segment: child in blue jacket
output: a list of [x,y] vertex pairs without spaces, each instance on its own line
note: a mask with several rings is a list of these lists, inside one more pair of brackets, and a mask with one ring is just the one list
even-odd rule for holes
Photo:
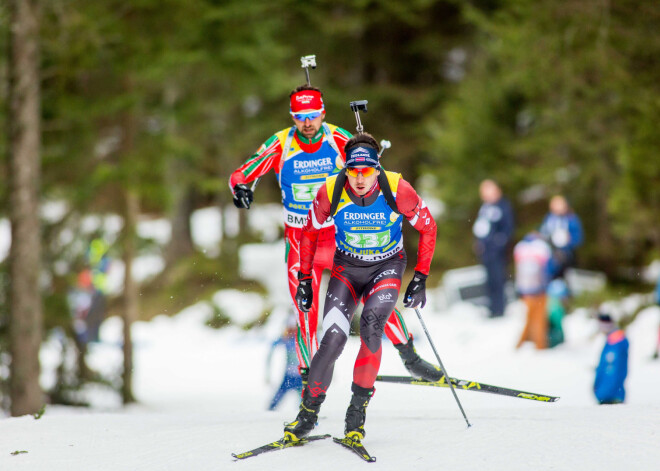
[[624,382],[627,376],[629,343],[623,330],[619,328],[610,315],[606,313],[598,313],[599,329],[608,336],[605,343],[596,372],[593,390],[599,404],[616,404],[623,403],[625,399],[625,393]]

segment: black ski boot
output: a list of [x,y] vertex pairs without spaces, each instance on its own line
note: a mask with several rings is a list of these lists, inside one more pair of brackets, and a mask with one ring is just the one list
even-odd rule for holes
[[296,441],[308,436],[315,426],[317,421],[320,408],[326,396],[322,394],[316,397],[312,397],[309,393],[308,388],[303,391],[303,397],[297,417],[293,422],[284,425],[284,439],[292,441]]
[[347,438],[358,441],[362,440],[366,434],[364,427],[366,416],[366,409],[372,396],[376,388],[364,388],[352,383],[352,389],[353,395],[346,413],[345,422],[345,434]]
[[433,382],[438,381],[444,376],[440,368],[425,361],[418,355],[414,347],[412,336],[406,344],[402,343],[394,346],[398,350],[405,367],[414,378]]

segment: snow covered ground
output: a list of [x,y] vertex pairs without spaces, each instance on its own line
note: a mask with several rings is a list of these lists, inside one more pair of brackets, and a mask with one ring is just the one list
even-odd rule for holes
[[[282,367],[277,361],[270,374],[272,384],[266,384],[265,358],[279,326],[269,325],[248,334],[236,327],[216,331],[202,326],[210,311],[206,305],[196,305],[172,318],[163,317],[135,325],[136,351],[136,392],[141,404],[124,410],[115,409],[111,401],[102,402],[92,411],[51,406],[40,420],[29,417],[0,419],[0,470],[124,470],[301,469],[309,465],[321,470],[365,466],[396,470],[413,468],[465,470],[479,468],[505,470],[619,469],[635,462],[635,470],[655,470],[660,462],[660,364],[651,360],[660,310],[647,308],[628,331],[631,347],[628,404],[617,406],[596,406],[590,391],[594,368],[603,339],[595,333],[594,321],[579,311],[566,319],[567,343],[553,350],[538,352],[530,348],[512,349],[525,317],[516,304],[502,320],[486,320],[477,309],[464,304],[444,313],[425,310],[425,320],[441,357],[451,376],[560,396],[558,403],[542,403],[460,390],[458,396],[473,427],[468,429],[449,390],[377,383],[378,391],[368,410],[366,445],[379,461],[371,466],[327,440],[234,463],[229,453],[243,451],[280,437],[283,422],[296,416],[297,396],[289,395],[276,412],[265,411]],[[334,381],[322,411],[318,433],[342,434],[343,417],[350,395],[351,367],[359,345],[353,337],[337,365]],[[105,342],[96,346],[92,358],[102,366],[118,365],[121,359],[116,341],[121,328],[118,318],[106,320],[102,332]],[[385,347],[382,373],[401,374],[405,372],[393,347]],[[408,319],[421,353],[429,361],[434,356],[413,314]]]
[[[449,389],[376,383],[377,392],[368,409],[365,446],[379,461],[370,465],[328,440],[235,462],[230,453],[244,451],[281,437],[283,422],[295,418],[299,398],[291,393],[274,413],[265,410],[283,372],[284,352],[277,350],[270,371],[266,367],[266,355],[284,325],[287,309],[277,295],[270,322],[248,332],[239,328],[274,302],[252,294],[227,290],[218,292],[212,301],[229,312],[237,326],[216,330],[203,326],[213,310],[206,302],[192,306],[173,317],[160,316],[134,325],[135,353],[135,392],[140,404],[121,410],[116,396],[100,390],[89,392],[96,407],[86,410],[51,406],[39,421],[30,416],[0,419],[0,470],[133,470],[329,470],[371,467],[386,470],[427,469],[474,470],[617,470],[630,467],[643,471],[660,470],[660,360],[652,360],[660,317],[659,307],[646,308],[627,331],[631,346],[626,405],[597,406],[591,392],[594,371],[604,340],[586,311],[578,310],[564,320],[567,342],[553,350],[535,351],[530,344],[517,351],[514,347],[525,320],[521,304],[511,304],[504,319],[488,320],[480,309],[464,303],[442,311],[431,303],[422,313],[442,360],[451,376],[562,397],[558,403],[544,403],[468,391],[456,391],[472,427],[468,428]],[[342,436],[344,414],[349,401],[353,362],[358,351],[358,339],[351,338],[335,369],[335,376],[315,432]],[[90,365],[104,371],[118,371],[121,363],[121,320],[112,318],[105,321],[101,331],[102,343],[91,346]],[[273,290],[278,286],[273,277],[285,274],[280,249],[254,246],[241,255],[244,260],[257,254],[262,272],[268,273]],[[435,357],[413,310],[404,311],[421,356],[432,362]],[[395,349],[385,339],[381,374],[406,374]],[[48,370],[57,354],[58,344],[53,339],[43,347],[44,382],[49,382]],[[264,260],[264,253],[276,254]]]

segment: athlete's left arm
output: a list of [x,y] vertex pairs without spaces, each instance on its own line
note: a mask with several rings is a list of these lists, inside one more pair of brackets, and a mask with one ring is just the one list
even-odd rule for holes
[[396,204],[400,212],[420,234],[418,247],[417,262],[415,270],[427,275],[429,274],[431,262],[434,253],[437,231],[437,226],[428,208],[423,200],[409,183],[402,178],[399,182],[396,195]]

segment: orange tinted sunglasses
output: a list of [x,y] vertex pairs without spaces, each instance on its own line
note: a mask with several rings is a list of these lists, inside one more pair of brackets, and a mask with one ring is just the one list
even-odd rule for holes
[[372,167],[356,168],[348,168],[347,166],[346,171],[347,175],[348,175],[352,177],[357,177],[359,173],[360,174],[364,177],[368,177],[374,174],[376,170],[376,169]]

